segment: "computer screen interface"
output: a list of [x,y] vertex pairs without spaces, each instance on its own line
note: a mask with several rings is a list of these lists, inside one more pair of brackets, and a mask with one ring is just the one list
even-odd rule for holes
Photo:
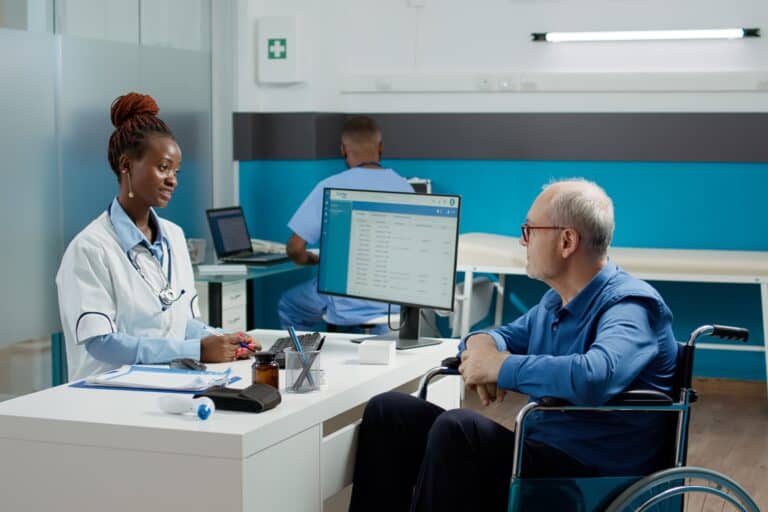
[[460,205],[460,197],[455,195],[435,195],[369,191],[325,188],[322,218],[318,288],[321,293],[366,299],[417,307],[452,310],[453,305]]
[[218,257],[222,257],[249,250],[251,246],[248,232],[243,213],[240,207],[233,207],[229,208],[213,209],[207,211],[212,237]]

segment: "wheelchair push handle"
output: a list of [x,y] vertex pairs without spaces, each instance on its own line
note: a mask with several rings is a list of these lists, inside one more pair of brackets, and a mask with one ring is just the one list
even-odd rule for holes
[[748,341],[749,335],[749,330],[745,328],[727,326],[717,325],[712,325],[713,329],[712,336],[744,342]]
[[749,338],[749,330],[745,328],[713,324],[715,325],[702,325],[693,331],[687,344],[692,346],[700,336],[710,336],[737,341],[747,342]]

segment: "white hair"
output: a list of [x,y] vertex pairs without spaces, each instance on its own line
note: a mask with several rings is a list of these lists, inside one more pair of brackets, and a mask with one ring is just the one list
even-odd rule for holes
[[578,232],[588,248],[597,255],[605,255],[612,239],[614,228],[614,212],[612,200],[600,186],[581,177],[553,182],[544,186],[544,190],[557,185],[552,197],[549,210],[550,219],[555,226],[572,227]]

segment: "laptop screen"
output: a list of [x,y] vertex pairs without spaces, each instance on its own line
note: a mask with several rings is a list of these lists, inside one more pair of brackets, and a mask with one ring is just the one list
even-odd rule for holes
[[206,211],[213,241],[216,252],[219,258],[228,256],[239,252],[252,250],[249,235],[241,207],[230,207],[228,208],[210,209]]

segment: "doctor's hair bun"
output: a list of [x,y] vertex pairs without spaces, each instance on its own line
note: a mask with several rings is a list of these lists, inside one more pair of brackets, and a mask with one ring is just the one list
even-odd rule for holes
[[109,139],[108,150],[108,159],[110,166],[119,179],[121,172],[120,165],[120,160],[123,155],[132,158],[141,158],[146,150],[149,138],[153,136],[162,136],[174,139],[172,132],[162,119],[158,118],[159,108],[152,96],[131,92],[117,98],[112,104],[110,110],[111,120],[115,128]]
[[134,92],[130,92],[115,99],[111,106],[111,121],[115,128],[118,128],[126,122],[135,117],[144,115],[155,116],[159,113],[159,108],[154,99],[150,96]]

